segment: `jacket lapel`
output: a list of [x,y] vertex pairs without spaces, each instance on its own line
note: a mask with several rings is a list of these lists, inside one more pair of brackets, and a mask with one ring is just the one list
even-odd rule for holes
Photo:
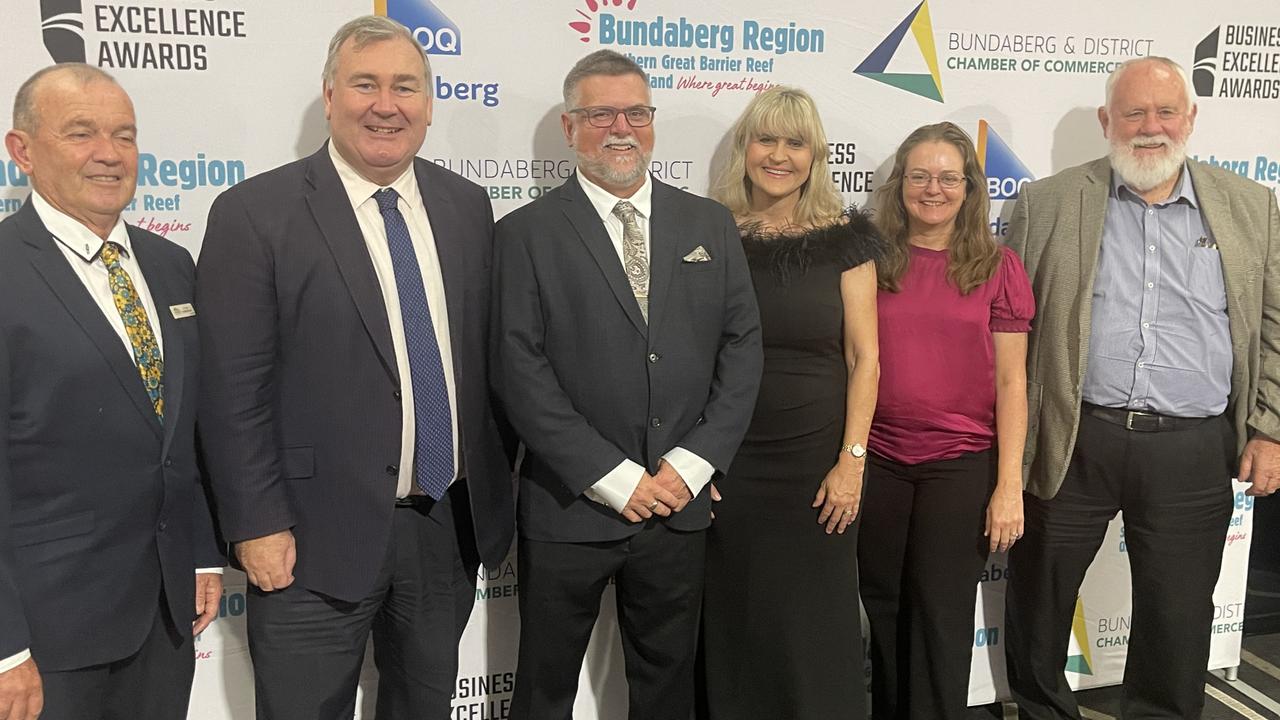
[[671,278],[676,261],[677,229],[674,203],[676,195],[671,187],[652,179],[652,193],[649,242],[650,246],[649,328],[656,327],[662,318],[670,289]]
[[1079,259],[1080,287],[1077,322],[1079,333],[1077,366],[1082,374],[1087,364],[1090,338],[1093,288],[1096,276],[1096,268],[1103,234],[1110,182],[1110,162],[1104,158],[1093,163],[1088,172],[1080,194],[1079,237]]
[[162,437],[162,430],[133,359],[98,305],[72,270],[53,237],[43,225],[29,200],[16,215],[24,241],[32,248],[31,258],[34,267],[83,331],[98,349],[112,373],[145,421],[158,438]]
[[[458,234],[463,225],[457,215],[455,207],[442,188],[426,180],[427,170],[424,166],[428,161],[415,158],[415,174],[433,237],[445,292],[445,301],[448,318],[449,338],[459,340],[450,342],[451,349],[459,345],[466,327],[463,286],[457,281],[466,276],[462,244],[465,239]],[[458,361],[455,353],[453,365],[455,379],[460,377],[465,368]]]
[[393,377],[397,377],[395,357],[383,298],[364,239],[340,179],[328,156],[328,142],[320,150],[309,158],[306,178],[310,187],[306,200],[320,234],[328,245],[364,325],[387,372]]
[[[1201,213],[1218,248],[1227,296],[1227,314],[1233,354],[1237,358],[1248,357],[1248,340],[1252,335],[1250,324],[1256,310],[1245,303],[1245,291],[1250,280],[1250,271],[1248,267],[1249,252],[1240,239],[1249,236],[1237,226],[1230,195],[1222,190],[1209,174],[1201,172],[1197,162],[1187,162]],[[1249,384],[1247,363],[1233,362],[1230,404],[1237,407],[1240,394]]]
[[182,330],[168,308],[180,299],[171,286],[171,279],[157,263],[156,259],[141,247],[146,241],[140,243],[133,227],[129,227],[133,248],[151,295],[158,316],[151,321],[159,325],[163,344],[162,353],[164,364],[163,383],[164,412],[166,419],[164,424],[162,456],[167,455],[181,409],[185,380],[185,347]]
[[[648,336],[648,327],[641,313],[616,251],[600,218],[578,183],[576,174],[561,186],[561,197],[564,202],[564,213],[599,267],[616,299],[635,328],[641,335]],[[652,302],[653,289],[651,277],[650,293]]]

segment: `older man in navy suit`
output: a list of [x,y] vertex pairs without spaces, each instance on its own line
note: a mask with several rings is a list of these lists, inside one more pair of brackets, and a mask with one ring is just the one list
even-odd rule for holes
[[0,224],[0,719],[87,720],[98,718],[182,719],[186,714],[195,663],[191,638],[215,618],[221,593],[221,557],[196,463],[194,425],[199,352],[193,305],[194,266],[188,251],[160,237],[125,224],[119,215],[134,197],[138,159],[136,122],[130,97],[107,73],[85,64],[46,67],[23,84],[15,99],[14,128],[4,138],[10,157],[30,176],[34,191],[20,211]]

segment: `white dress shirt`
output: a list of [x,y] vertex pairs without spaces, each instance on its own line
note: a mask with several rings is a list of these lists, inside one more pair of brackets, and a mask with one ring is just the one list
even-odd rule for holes
[[[637,223],[644,237],[646,257],[650,257],[650,227],[652,184],[650,176],[646,173],[643,185],[630,198],[619,198],[588,180],[579,169],[575,176],[587,197],[601,219],[617,253],[620,264],[624,264],[623,235],[623,222],[612,212],[618,201],[626,200],[635,208]],[[643,466],[630,459],[626,459],[584,492],[589,498],[606,505],[621,513],[634,492],[646,470]],[[662,456],[681,476],[694,497],[710,482],[715,468],[704,459],[689,450],[676,446]]]
[[[330,141],[329,153],[353,208],[380,287],[389,323],[401,393],[402,426],[397,498],[418,493],[414,473],[415,418],[410,366],[395,275],[383,218],[373,194],[384,188],[362,177],[340,154]],[[388,186],[399,194],[398,207],[408,227],[419,266],[440,352],[450,410],[454,460],[452,481],[457,480],[460,455],[456,390],[444,283],[433,233],[412,163],[407,170]]]
[[[105,242],[113,242],[123,248],[120,258],[121,267],[129,276],[145,310],[157,344],[164,356],[163,340],[156,307],[141,269],[135,258],[124,220],[118,218],[105,241],[83,224],[53,207],[37,191],[31,193],[31,203],[41,221],[56,241],[59,249],[119,337],[130,358],[137,363],[124,323],[115,304],[109,281],[108,271],[99,254]],[[18,666],[31,657],[29,649],[0,660],[0,673]],[[224,568],[198,568],[195,573],[222,573]]]

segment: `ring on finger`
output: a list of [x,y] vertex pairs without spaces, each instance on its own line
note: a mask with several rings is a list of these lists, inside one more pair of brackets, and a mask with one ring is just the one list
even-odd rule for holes
[[656,499],[655,501],[651,503],[648,507],[648,511],[652,512],[656,510],[659,504],[659,503]]

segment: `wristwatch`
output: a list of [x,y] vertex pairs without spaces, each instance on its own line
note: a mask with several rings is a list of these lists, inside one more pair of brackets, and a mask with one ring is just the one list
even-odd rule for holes
[[860,443],[855,443],[853,444],[845,444],[841,446],[840,451],[849,453],[852,457],[860,459],[864,457],[867,453],[867,449]]

